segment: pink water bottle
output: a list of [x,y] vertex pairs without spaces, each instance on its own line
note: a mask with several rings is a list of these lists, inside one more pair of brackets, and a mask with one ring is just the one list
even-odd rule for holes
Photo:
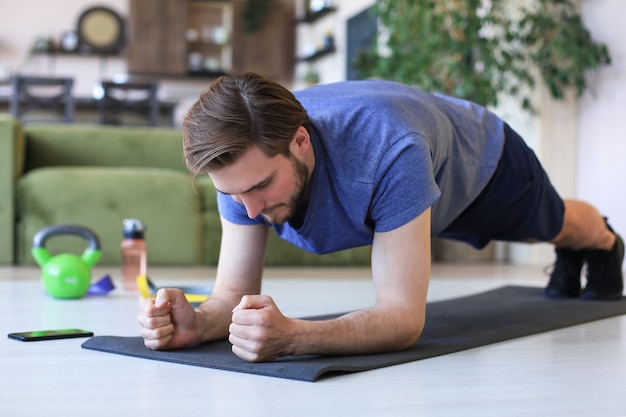
[[127,290],[137,290],[136,278],[140,275],[146,275],[147,271],[147,265],[146,246],[144,238],[145,227],[141,220],[137,219],[123,219],[123,239],[121,244],[122,264],[122,280],[123,288]]

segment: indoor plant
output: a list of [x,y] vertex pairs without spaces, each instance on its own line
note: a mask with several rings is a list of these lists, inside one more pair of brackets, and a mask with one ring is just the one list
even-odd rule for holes
[[588,71],[610,63],[609,51],[605,45],[594,42],[582,21],[573,0],[528,0],[521,3],[499,0],[377,0],[373,10],[379,16],[383,29],[376,48],[362,53],[357,64],[364,76],[389,79],[419,86],[424,89],[468,99],[487,106],[497,106],[499,94],[504,94],[518,98],[523,108],[532,111],[529,90],[541,79],[555,99],[562,99],[568,89],[573,89],[579,97],[587,87],[585,76]]

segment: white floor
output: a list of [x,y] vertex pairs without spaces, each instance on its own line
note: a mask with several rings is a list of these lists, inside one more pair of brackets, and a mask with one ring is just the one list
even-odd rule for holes
[[[55,414],[62,412],[66,415],[239,416],[530,416],[626,416],[626,316],[622,316],[445,356],[366,372],[330,377],[311,383],[235,373],[131,358],[79,349],[81,341],[73,340],[25,344],[0,338],[0,416]],[[4,333],[69,325],[86,327],[98,334],[137,335],[135,295],[120,290],[106,297],[69,301],[52,300],[41,293],[35,268],[0,268],[0,327]],[[269,269],[263,291],[273,296],[285,314],[299,316],[339,312],[371,305],[373,291],[368,269]],[[451,298],[508,284],[544,286],[547,279],[541,268],[504,265],[434,265],[429,300]],[[158,285],[179,284],[212,284],[214,269],[153,269],[150,276]],[[120,272],[101,267],[94,270],[94,277],[109,272],[116,280]]]

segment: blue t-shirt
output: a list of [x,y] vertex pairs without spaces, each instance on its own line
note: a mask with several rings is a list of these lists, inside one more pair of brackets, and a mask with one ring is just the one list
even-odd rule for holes
[[[272,226],[280,237],[305,250],[320,254],[371,244],[374,232],[386,232],[404,225],[432,206],[432,234],[436,235],[454,220],[479,194],[494,172],[502,150],[503,138],[503,122],[493,114],[480,106],[462,100],[427,93],[412,87],[388,81],[349,81],[316,86],[294,93],[307,111],[312,123],[311,137],[315,158],[310,197],[302,225],[297,229],[288,223]],[[218,205],[221,216],[236,224],[267,224],[263,218],[249,219],[243,205],[236,202],[229,196],[218,193]]]

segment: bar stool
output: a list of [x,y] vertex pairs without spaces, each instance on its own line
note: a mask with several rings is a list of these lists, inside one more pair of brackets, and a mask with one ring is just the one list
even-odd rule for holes
[[72,95],[73,79],[65,77],[49,77],[14,75],[11,80],[12,88],[10,100],[10,111],[13,116],[23,122],[40,121],[47,122],[61,120],[66,123],[72,123],[74,119],[74,99]]
[[[98,101],[99,115],[99,120],[101,124],[110,124],[114,125],[129,124],[141,124],[153,126],[159,126],[159,103],[157,95],[158,89],[158,83],[155,81],[130,81],[121,82],[107,81],[101,81],[103,97]],[[141,122],[137,122],[137,118],[133,119],[125,117],[129,112],[135,116],[139,116]]]

